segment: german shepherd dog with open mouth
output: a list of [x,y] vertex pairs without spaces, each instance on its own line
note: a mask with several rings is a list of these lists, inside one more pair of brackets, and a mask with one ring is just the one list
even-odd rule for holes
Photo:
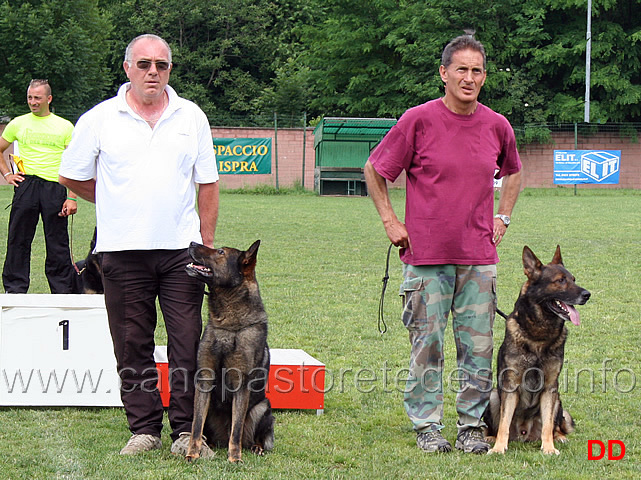
[[257,253],[260,241],[255,241],[246,252],[228,247],[213,249],[194,243],[190,244],[189,251],[194,262],[186,266],[188,274],[205,282],[209,287],[208,303],[209,309],[209,319],[199,345],[198,356],[198,375],[194,403],[194,414],[191,437],[186,457],[189,461],[199,458],[204,434],[208,440],[208,444],[221,447],[228,446],[228,460],[233,463],[240,462],[242,448],[249,448],[254,453],[260,455],[274,447],[274,420],[269,399],[265,397],[265,392],[270,364],[270,355],[267,343],[267,317],[260,294],[255,272]]
[[546,454],[559,454],[553,440],[563,443],[567,441],[566,435],[574,431],[574,421],[568,412],[563,409],[558,390],[558,379],[564,362],[564,348],[567,335],[566,320],[579,325],[579,314],[573,305],[584,305],[590,297],[590,292],[575,283],[575,277],[564,267],[559,245],[550,264],[544,265],[526,245],[522,255],[524,270],[527,279],[515,304],[514,310],[506,320],[505,339],[499,350],[497,360],[497,388],[493,390],[484,417],[487,428],[485,433],[489,441],[495,440],[494,447],[487,453],[505,453],[508,447],[508,441],[542,441],[541,451]]

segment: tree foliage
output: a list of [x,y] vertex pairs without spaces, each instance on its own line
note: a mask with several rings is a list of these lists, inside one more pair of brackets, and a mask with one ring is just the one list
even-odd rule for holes
[[273,4],[266,0],[251,1],[243,0],[192,0],[188,2],[181,0],[112,0],[104,3],[120,36],[117,55],[113,62],[114,73],[123,81],[122,66],[124,50],[128,42],[139,34],[152,33],[162,36],[172,47],[173,64],[171,83],[181,95],[198,103],[209,116],[224,121],[234,116],[252,114],[252,102],[267,88],[274,73],[271,65],[278,38],[272,33],[275,13]]
[[[0,112],[23,108],[25,86],[31,77],[50,78],[57,108],[85,109],[113,94],[125,78],[122,66],[125,45],[139,33],[156,33],[172,45],[174,60],[171,83],[180,94],[198,103],[215,124],[239,124],[278,114],[296,116],[307,111],[309,119],[320,116],[398,117],[409,107],[442,96],[442,83],[438,74],[441,52],[450,39],[472,28],[487,50],[488,76],[480,101],[507,116],[514,125],[583,121],[586,69],[587,0],[430,0],[189,0],[0,0]],[[590,110],[592,122],[641,122],[641,0],[593,0]]]
[[[448,41],[468,29],[475,30],[477,38],[485,44],[488,60],[488,78],[480,100],[505,115],[515,124],[582,121],[584,109],[587,7],[584,1],[564,0],[495,1],[491,0],[434,0],[428,3],[418,0],[379,0],[367,1],[329,0],[323,2],[325,17],[322,23],[306,26],[306,62],[311,67],[315,96],[311,103],[312,107],[335,114],[362,116],[397,116],[408,107],[442,95],[441,82],[437,72],[442,50]],[[592,13],[591,108],[593,121],[641,121],[641,72],[639,66],[641,59],[641,17],[632,13],[639,10],[640,0],[594,0]]]
[[0,2],[0,105],[0,113],[12,116],[26,112],[26,92],[29,81],[34,78],[48,79],[53,91],[52,109],[73,119],[100,100],[112,82],[107,66],[105,52],[109,51],[110,25],[100,13],[95,0],[73,0],[57,1],[53,0],[9,1]]

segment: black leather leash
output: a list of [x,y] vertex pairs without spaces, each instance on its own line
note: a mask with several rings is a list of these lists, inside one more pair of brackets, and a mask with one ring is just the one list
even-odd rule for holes
[[391,250],[394,244],[390,243],[387,251],[385,273],[381,283],[383,283],[381,295],[379,303],[378,318],[378,330],[381,335],[387,332],[387,326],[384,317],[384,299],[387,286],[389,278],[389,266]]
[[[382,279],[382,290],[380,299],[379,303],[378,316],[378,330],[381,335],[387,332],[387,326],[384,317],[384,299],[389,278],[389,266],[391,250],[394,245],[390,243],[387,252],[386,259],[386,263],[384,276]],[[506,314],[498,308],[496,308],[496,313],[502,317],[507,320],[508,315]]]
[[499,309],[497,307],[496,309],[496,313],[497,313],[502,317],[507,320],[508,316],[509,315],[507,315]]

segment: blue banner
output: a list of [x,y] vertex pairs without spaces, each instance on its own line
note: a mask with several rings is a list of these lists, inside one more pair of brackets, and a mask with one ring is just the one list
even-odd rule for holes
[[618,184],[621,159],[621,150],[606,151],[598,150],[554,150],[554,184]]

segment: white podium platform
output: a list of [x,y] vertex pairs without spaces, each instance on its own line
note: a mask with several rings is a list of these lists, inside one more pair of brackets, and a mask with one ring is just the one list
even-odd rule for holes
[[[104,301],[103,295],[0,294],[0,406],[122,406],[119,389],[120,385]],[[271,365],[268,380],[267,396],[275,409],[315,409],[319,415],[324,410],[325,365],[300,349],[271,349]],[[170,395],[166,346],[156,346],[155,360],[159,373],[158,386],[164,406],[168,406]]]
[[79,406],[122,406],[119,391],[119,379],[102,295],[1,294],[0,299],[0,405]]

